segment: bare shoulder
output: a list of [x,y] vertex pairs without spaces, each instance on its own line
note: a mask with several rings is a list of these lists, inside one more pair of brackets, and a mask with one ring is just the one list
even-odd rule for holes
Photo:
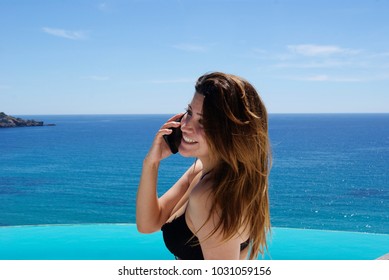
[[213,180],[201,179],[192,191],[190,195],[186,213],[186,218],[188,226],[191,230],[199,239],[202,251],[205,259],[245,259],[248,250],[240,252],[240,244],[244,242],[248,239],[248,232],[244,232],[238,229],[237,232],[230,237],[226,238],[221,228],[218,228],[221,212],[217,207],[213,209],[215,203],[212,191]]
[[192,210],[196,210],[196,213],[198,210],[203,211],[210,213],[209,212],[213,204],[212,185],[213,184],[212,180],[208,179],[207,177],[203,178],[200,177],[201,173],[198,173],[197,176],[199,180],[192,190],[189,198],[190,202],[195,209],[190,209]]
[[190,193],[186,210],[186,218],[187,224],[190,229],[198,238],[201,244],[204,242],[201,242],[211,235],[218,221],[217,219],[218,215],[210,215],[213,203],[213,198],[211,192],[211,182],[204,180],[199,180],[199,181]]

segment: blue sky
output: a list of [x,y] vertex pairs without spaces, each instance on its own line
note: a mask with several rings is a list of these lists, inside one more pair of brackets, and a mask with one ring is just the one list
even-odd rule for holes
[[115,0],[99,1],[92,0],[42,1],[0,0],[0,111],[15,115],[38,114],[114,114],[173,113],[182,111],[191,100],[196,79],[205,72],[222,71],[242,76],[249,80],[259,91],[270,113],[310,113],[389,112],[389,1],[333,0],[322,1],[294,0],[159,0]]

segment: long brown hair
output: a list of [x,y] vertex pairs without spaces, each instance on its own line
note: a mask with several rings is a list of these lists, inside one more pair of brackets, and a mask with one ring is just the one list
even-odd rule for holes
[[267,234],[270,230],[270,216],[268,190],[268,180],[271,162],[270,143],[268,133],[268,120],[267,111],[255,88],[247,81],[237,76],[216,72],[203,75],[199,78],[195,86],[196,92],[205,96],[202,110],[205,133],[211,155],[217,164],[210,175],[213,182],[212,195],[215,202],[212,207],[209,218],[216,211],[220,216],[220,220],[212,234],[220,228],[226,241],[242,229],[249,232],[249,236],[251,248],[249,258],[254,259],[267,248],[266,243]]

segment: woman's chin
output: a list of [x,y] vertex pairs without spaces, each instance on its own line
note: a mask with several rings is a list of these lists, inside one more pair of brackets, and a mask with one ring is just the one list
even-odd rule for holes
[[178,149],[178,153],[179,152],[181,156],[186,157],[193,157],[195,156],[193,150],[188,147],[188,144],[185,143],[181,143],[181,144]]
[[181,156],[186,157],[193,157],[192,153],[191,153],[185,149],[184,149],[180,147],[178,148],[178,152]]

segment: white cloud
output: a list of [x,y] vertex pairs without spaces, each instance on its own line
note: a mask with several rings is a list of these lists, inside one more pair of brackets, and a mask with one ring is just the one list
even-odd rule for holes
[[369,55],[368,57],[371,59],[378,59],[389,58],[389,52],[383,52],[379,53],[374,53]]
[[358,50],[354,50],[342,48],[338,46],[330,45],[323,45],[305,44],[302,44],[298,45],[288,45],[287,47],[290,52],[301,55],[306,56],[325,56],[337,54],[355,54],[360,52]]
[[86,35],[84,31],[72,31],[61,29],[51,28],[45,27],[41,29],[48,34],[59,37],[74,40],[81,40],[86,39]]
[[207,48],[203,46],[199,45],[191,44],[181,43],[183,44],[179,44],[173,45],[173,49],[174,48],[185,51],[190,52],[206,52],[207,50]]
[[284,62],[278,63],[273,65],[273,67],[278,68],[300,68],[304,69],[319,68],[336,68],[340,67],[349,66],[350,62],[346,61],[334,60],[326,60],[324,61],[312,61],[296,62],[292,63],[288,62]]
[[299,76],[287,77],[287,79],[291,80],[299,81],[303,81],[322,82],[363,82],[367,80],[365,79],[358,78],[352,77],[340,77],[330,76],[323,74],[319,75],[303,76]]
[[328,81],[329,79],[330,78],[326,75],[316,75],[314,76],[306,77],[305,80],[310,81]]

